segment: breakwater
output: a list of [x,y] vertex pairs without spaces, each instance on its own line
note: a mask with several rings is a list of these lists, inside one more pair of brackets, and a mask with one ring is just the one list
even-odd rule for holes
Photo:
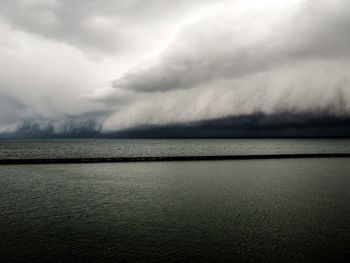
[[81,163],[107,163],[130,162],[151,162],[174,161],[207,161],[230,160],[245,160],[268,159],[285,159],[308,158],[341,158],[350,157],[350,153],[313,153],[309,154],[283,154],[249,155],[224,155],[202,156],[164,156],[128,157],[117,157],[109,158],[111,157],[91,158],[52,158],[44,159],[46,158],[36,159],[0,159],[0,165],[8,165],[31,164],[58,164]]

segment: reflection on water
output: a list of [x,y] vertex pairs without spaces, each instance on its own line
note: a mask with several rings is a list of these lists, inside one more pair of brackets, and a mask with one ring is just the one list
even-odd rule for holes
[[330,262],[334,260],[345,260],[350,250],[350,176],[350,159],[337,159],[267,160],[202,162],[98,164],[2,166],[0,172],[1,193],[0,198],[0,256],[2,261],[49,262],[72,260],[89,262],[156,261],[177,261],[220,262],[224,261],[251,262]]

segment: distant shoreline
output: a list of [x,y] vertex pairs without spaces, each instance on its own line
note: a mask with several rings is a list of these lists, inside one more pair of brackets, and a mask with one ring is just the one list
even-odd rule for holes
[[59,158],[37,159],[0,159],[0,165],[9,165],[32,164],[59,164],[82,163],[112,163],[135,162],[160,162],[169,161],[167,162],[176,161],[208,161],[231,160],[248,160],[271,159],[288,159],[311,158],[343,158],[350,157],[350,153],[313,153],[309,154],[281,154],[251,155],[239,155],[195,156],[158,156],[150,157],[152,156],[144,157],[119,157],[83,158]]

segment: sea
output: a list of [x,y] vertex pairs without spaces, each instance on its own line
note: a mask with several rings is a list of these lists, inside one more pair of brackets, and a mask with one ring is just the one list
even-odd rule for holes
[[[350,262],[350,158],[301,159],[279,159],[212,161],[148,162],[126,163],[62,164],[27,165],[0,165],[0,262]],[[0,140],[0,159],[104,157],[172,156],[272,154],[336,153],[350,153],[350,139],[132,139],[93,139],[9,140]]]

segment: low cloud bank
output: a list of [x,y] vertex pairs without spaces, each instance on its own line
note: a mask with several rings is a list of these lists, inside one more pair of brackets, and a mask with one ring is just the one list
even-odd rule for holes
[[102,130],[101,125],[92,119],[76,119],[72,118],[60,123],[51,123],[44,120],[37,120],[23,123],[17,127],[15,131],[0,133],[0,138],[90,138],[210,138],[259,138],[282,137],[288,138],[293,137],[349,137],[350,131],[350,117],[342,116],[337,117],[327,112],[319,112],[303,114],[298,114],[286,112],[282,113],[265,115],[267,114],[257,113],[249,115],[234,116],[216,119],[182,123],[178,123],[155,125],[143,125],[117,131],[106,132]]

